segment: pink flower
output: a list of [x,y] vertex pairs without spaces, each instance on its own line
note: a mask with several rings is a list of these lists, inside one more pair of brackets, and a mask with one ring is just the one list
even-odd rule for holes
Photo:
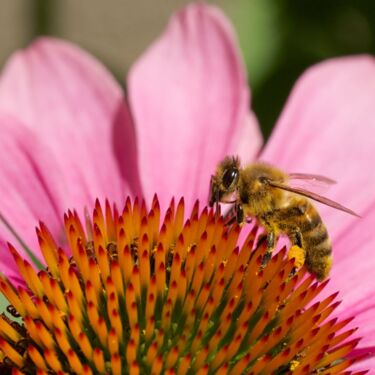
[[[375,178],[373,172],[375,157],[375,64],[372,57],[362,56],[332,59],[310,68],[297,82],[266,147],[260,152],[262,138],[254,115],[249,109],[249,96],[244,69],[232,29],[223,14],[215,8],[202,5],[191,5],[175,15],[164,33],[133,66],[128,75],[128,96],[124,97],[122,90],[102,66],[85,52],[66,42],[50,39],[40,39],[10,58],[0,78],[0,174],[0,213],[31,249],[39,249],[33,227],[40,220],[45,221],[56,238],[63,237],[62,213],[72,206],[81,212],[85,206],[92,207],[95,197],[107,197],[118,204],[128,195],[143,195],[149,203],[156,191],[164,208],[171,196],[184,196],[188,211],[195,199],[206,201],[210,176],[219,160],[226,154],[239,154],[244,164],[260,157],[287,171],[324,174],[340,182],[328,193],[329,197],[353,209],[363,217],[358,219],[324,206],[318,206],[333,241],[334,262],[326,294],[339,290],[343,301],[337,310],[341,317],[355,316],[363,350],[375,350],[375,321],[373,317],[375,285],[372,273],[375,266],[374,248],[375,244]],[[5,250],[5,240],[15,242],[6,226],[0,226],[1,270],[17,282],[17,275],[11,258]],[[375,361],[372,357],[360,366],[375,368]]]

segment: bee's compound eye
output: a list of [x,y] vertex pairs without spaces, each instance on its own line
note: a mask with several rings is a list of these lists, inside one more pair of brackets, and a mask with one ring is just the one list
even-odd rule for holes
[[264,176],[260,176],[262,177],[259,177],[259,181],[263,184],[267,184],[269,180],[268,179],[268,178]]
[[232,185],[237,182],[238,178],[238,170],[234,168],[229,168],[231,169],[227,169],[224,173],[222,179],[223,186],[227,189]]

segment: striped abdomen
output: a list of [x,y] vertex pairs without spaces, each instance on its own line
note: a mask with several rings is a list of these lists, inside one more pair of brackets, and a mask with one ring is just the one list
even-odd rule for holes
[[305,220],[301,221],[300,229],[302,237],[302,246],[306,252],[306,265],[309,271],[317,276],[318,280],[323,280],[328,276],[332,261],[332,249],[327,230],[318,212],[310,202],[308,202],[305,214]]
[[327,230],[318,212],[308,199],[293,199],[288,207],[285,207],[280,213],[282,217],[278,217],[279,221],[279,225],[283,226],[283,221],[286,228],[279,228],[285,233],[287,233],[292,242],[305,250],[306,254],[305,264],[310,273],[315,274],[318,280],[323,280],[328,276],[332,261],[332,250],[330,241]]

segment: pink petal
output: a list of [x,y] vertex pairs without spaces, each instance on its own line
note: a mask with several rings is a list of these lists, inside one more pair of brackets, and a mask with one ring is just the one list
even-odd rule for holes
[[2,274],[6,275],[8,279],[12,282],[13,285],[17,287],[19,285],[25,285],[25,283],[18,271],[17,266],[11,254],[8,250],[7,244],[0,239],[0,265]]
[[[367,347],[365,348],[359,349],[355,349],[352,356],[356,358],[357,354],[360,356],[364,356],[366,357],[359,361],[354,363],[350,368],[351,371],[360,371],[360,373],[363,371],[371,371],[366,373],[368,374],[372,374],[374,373],[375,365],[375,347]],[[359,346],[361,346],[361,342],[360,340]],[[357,374],[357,372],[354,373]]]
[[202,4],[194,4],[186,7],[172,18],[165,32],[136,63],[129,74],[129,95],[138,138],[141,179],[146,199],[150,200],[156,190],[163,206],[174,195],[184,195],[188,211],[196,197],[206,203],[210,177],[218,161],[228,153],[237,152],[243,131],[247,133],[247,150],[250,157],[255,154],[261,142],[259,131],[253,122],[246,125],[246,119],[249,96],[244,69],[232,28],[225,16],[216,8]]
[[[371,228],[375,228],[375,201],[365,214],[361,220],[357,220],[351,227],[336,240],[334,245],[335,263],[330,275],[331,281],[327,286],[324,294],[329,294],[339,289],[342,302],[336,312],[343,318],[355,316],[355,318],[351,324],[352,327],[358,327],[357,336],[362,338],[358,348],[367,348],[375,346],[375,322],[374,318],[375,306],[375,283],[373,275],[375,267],[375,258],[374,254],[375,244],[374,232]],[[361,364],[358,364],[357,368],[375,368],[375,357]]]
[[257,158],[259,151],[263,143],[263,140],[257,118],[253,112],[249,112],[247,115],[244,126],[242,126],[238,144],[233,147],[228,153],[229,154],[239,155],[242,164],[245,165],[253,161]]
[[[28,127],[43,144],[48,147],[54,162],[46,172],[54,183],[50,187],[52,201],[58,209],[60,215],[69,207],[74,207],[79,211],[86,205],[91,205],[96,197],[107,197],[116,202],[121,202],[126,194],[140,192],[136,163],[135,136],[121,88],[101,65],[86,53],[68,42],[44,38],[38,40],[25,50],[18,52],[9,60],[0,79],[0,111],[12,114]],[[62,183],[67,192],[62,196],[55,188]],[[36,224],[31,221],[30,226]]]
[[[35,227],[40,219],[46,223],[56,238],[61,239],[63,234],[62,215],[59,211],[60,207],[56,206],[53,196],[65,196],[68,184],[65,180],[53,185],[48,170],[53,169],[54,156],[48,152],[48,146],[44,147],[31,131],[18,121],[8,115],[0,114],[0,125],[2,133],[0,140],[0,163],[1,167],[0,190],[0,210],[2,216],[34,253],[38,257],[40,253],[35,232]],[[4,224],[0,221],[0,240],[12,242],[20,251],[23,256],[27,257],[18,241]],[[8,250],[1,248],[2,254],[0,258],[2,272],[9,274],[8,269],[13,267],[8,260]]]
[[335,187],[328,191],[327,196],[353,209],[363,216],[359,219],[322,205],[317,206],[327,226],[333,241],[334,262],[331,274],[331,280],[326,289],[326,295],[339,289],[343,302],[337,310],[342,316],[358,316],[352,324],[360,326],[359,335],[364,337],[359,347],[375,346],[375,329],[374,310],[375,284],[373,274],[375,267],[374,251],[375,247],[375,176],[373,172],[375,157],[375,66],[373,57],[360,56],[330,60],[308,70],[297,83],[278,122],[275,130],[261,158],[289,171],[319,173],[335,179],[340,182]]
[[[298,81],[291,95],[261,158],[291,172],[319,173],[337,180],[338,184],[330,189],[325,195],[352,209],[360,214],[364,213],[374,198],[375,184],[375,177],[372,171],[375,158],[375,64],[371,57],[362,56],[329,60],[309,69]],[[359,219],[319,204],[319,210],[324,218],[333,240]]]

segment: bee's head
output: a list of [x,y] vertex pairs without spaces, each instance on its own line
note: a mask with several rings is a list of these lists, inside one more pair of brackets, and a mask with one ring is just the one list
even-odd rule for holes
[[240,173],[240,163],[238,157],[226,157],[217,167],[215,175],[212,175],[211,178],[209,200],[209,206],[212,207],[215,203],[219,203],[225,196],[229,195],[235,191],[237,187],[239,181]]

